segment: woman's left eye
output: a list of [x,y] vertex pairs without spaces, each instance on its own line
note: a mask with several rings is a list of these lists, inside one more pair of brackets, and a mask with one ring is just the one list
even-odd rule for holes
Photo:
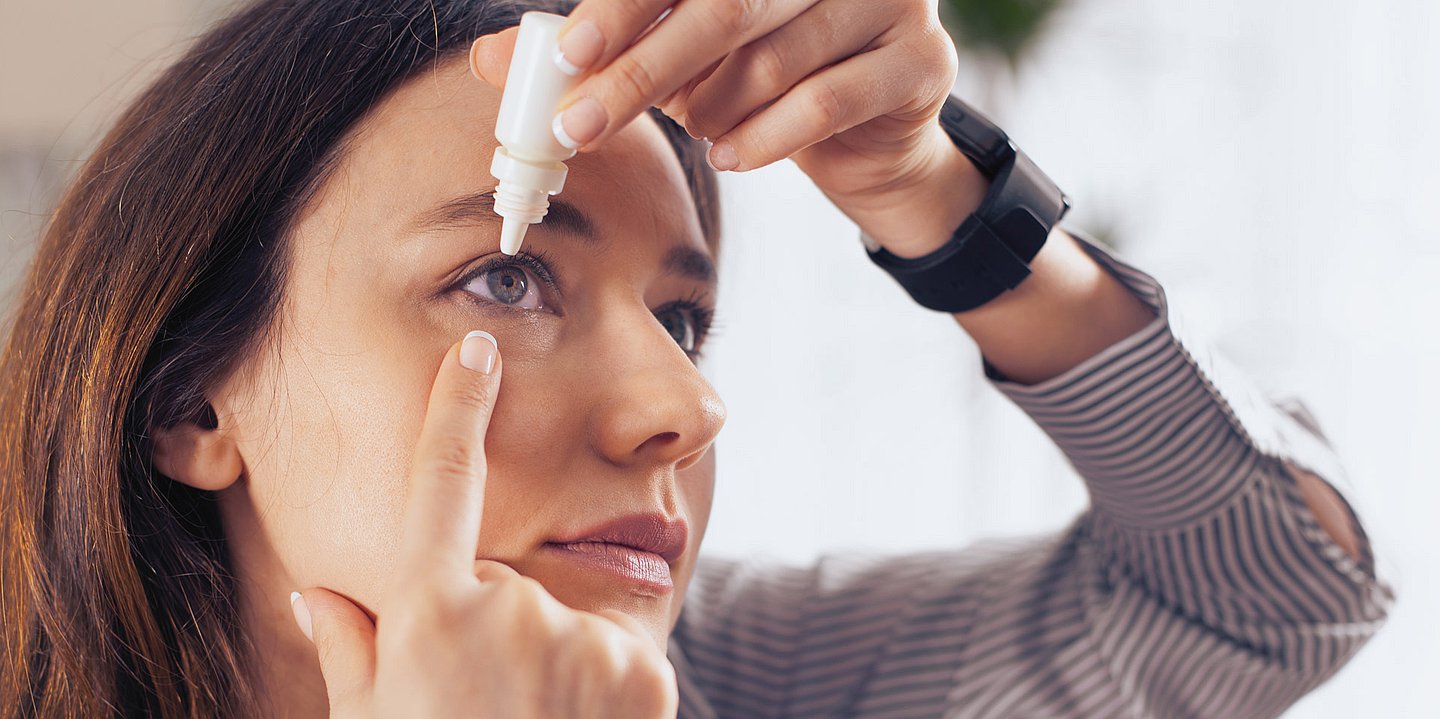
[[712,325],[713,310],[694,296],[668,304],[654,312],[657,319],[687,355],[697,358],[700,354],[700,347],[710,332]]
[[672,308],[656,314],[657,319],[682,349],[688,352],[693,352],[695,348],[697,331],[694,323],[683,310]]

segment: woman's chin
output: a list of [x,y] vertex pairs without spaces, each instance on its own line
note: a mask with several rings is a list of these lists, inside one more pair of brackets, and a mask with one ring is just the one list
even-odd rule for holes
[[640,623],[663,650],[670,631],[672,608],[679,595],[672,589],[658,591],[648,583],[625,579],[604,571],[576,568],[573,563],[562,558],[541,558],[528,561],[521,565],[511,565],[520,573],[539,581],[552,596],[571,609],[593,613],[611,610],[622,612]]

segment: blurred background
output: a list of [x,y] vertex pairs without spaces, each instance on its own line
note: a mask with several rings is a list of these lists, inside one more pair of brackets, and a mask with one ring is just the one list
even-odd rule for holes
[[[1360,3],[1308,0],[940,0],[963,59],[956,90],[998,121],[1075,200],[1070,224],[1096,234],[1167,287],[1175,316],[1272,393],[1302,397],[1332,437],[1352,475],[1343,490],[1360,513],[1399,601],[1385,630],[1337,677],[1297,705],[1287,717],[1440,716],[1440,585],[1437,581],[1440,441],[1440,337],[1432,313],[1440,307],[1440,246],[1433,218],[1440,177],[1440,5],[1429,0]],[[975,346],[948,316],[920,309],[865,258],[855,229],[789,164],[722,179],[727,227],[718,328],[703,367],[726,400],[730,418],[719,442],[719,482],[706,552],[804,562],[831,550],[902,551],[960,546],[982,537],[1054,532],[1085,507],[1084,487],[1044,434],[983,379]],[[231,4],[222,0],[0,1],[0,312],[6,312],[39,232],[65,183],[127,98]]]

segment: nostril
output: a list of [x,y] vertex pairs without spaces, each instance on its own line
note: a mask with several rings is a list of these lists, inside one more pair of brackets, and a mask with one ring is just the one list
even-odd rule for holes
[[647,439],[641,446],[641,450],[652,447],[658,451],[662,451],[667,447],[673,444],[680,439],[680,433],[673,431],[666,431],[656,433]]
[[676,471],[682,471],[700,463],[710,452],[715,446],[714,442],[709,442],[702,448],[687,455],[676,464]]

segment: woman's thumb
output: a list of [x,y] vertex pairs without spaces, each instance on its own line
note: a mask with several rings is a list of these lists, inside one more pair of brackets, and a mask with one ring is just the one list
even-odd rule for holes
[[472,45],[470,55],[470,68],[474,76],[489,83],[498,89],[504,89],[512,56],[518,35],[518,27],[512,27],[498,33],[477,38]]
[[332,717],[339,709],[358,706],[369,699],[375,671],[375,627],[369,616],[350,600],[331,591],[316,588],[292,594],[292,607],[297,624],[315,645],[326,686]]

